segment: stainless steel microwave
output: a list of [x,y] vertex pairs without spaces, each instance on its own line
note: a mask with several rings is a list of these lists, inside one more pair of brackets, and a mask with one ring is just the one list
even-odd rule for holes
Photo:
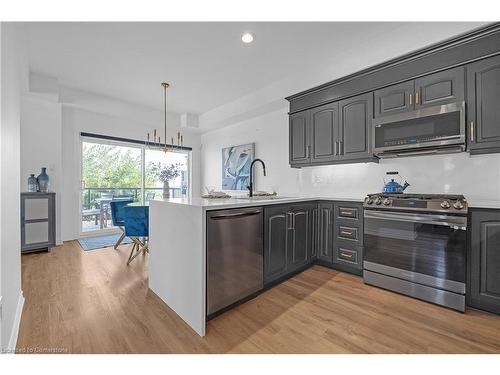
[[465,151],[465,103],[461,102],[425,108],[410,112],[373,119],[373,134],[374,154],[381,158],[457,152]]

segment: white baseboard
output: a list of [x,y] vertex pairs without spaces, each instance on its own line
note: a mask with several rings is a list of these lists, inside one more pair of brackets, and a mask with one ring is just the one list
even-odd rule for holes
[[24,295],[23,297],[23,293],[21,290],[19,297],[16,312],[14,319],[10,338],[8,346],[8,350],[13,352],[14,354],[16,346],[18,337],[18,336],[20,325],[21,317],[25,300]]

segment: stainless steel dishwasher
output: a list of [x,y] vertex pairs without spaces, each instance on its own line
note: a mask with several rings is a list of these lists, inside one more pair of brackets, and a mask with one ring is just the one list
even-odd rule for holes
[[263,287],[263,209],[259,206],[250,208],[221,210],[207,212],[207,314],[209,318],[215,313],[260,291]]

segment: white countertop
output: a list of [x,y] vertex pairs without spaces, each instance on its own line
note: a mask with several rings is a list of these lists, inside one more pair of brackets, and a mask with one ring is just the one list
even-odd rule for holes
[[496,209],[500,209],[500,201],[498,200],[478,199],[467,199],[468,204],[470,208],[483,208]]
[[[344,197],[308,196],[296,197],[288,196],[290,197],[262,198],[256,197],[251,199],[234,197],[223,199],[205,199],[200,197],[192,198],[171,198],[167,199],[157,198],[155,201],[171,204],[175,204],[200,207],[207,211],[210,210],[258,206],[281,204],[310,201],[316,200],[321,201],[337,201],[358,202],[360,203],[364,201],[364,197]],[[481,208],[500,209],[500,200],[486,199],[466,199],[470,208]]]
[[264,198],[255,197],[251,199],[234,197],[225,199],[206,199],[198,197],[194,198],[179,198],[159,199],[155,199],[155,201],[165,203],[201,207],[205,210],[227,209],[232,208],[246,207],[281,204],[308,201],[319,200],[336,201],[363,202],[364,197],[357,198],[353,197],[286,197]]

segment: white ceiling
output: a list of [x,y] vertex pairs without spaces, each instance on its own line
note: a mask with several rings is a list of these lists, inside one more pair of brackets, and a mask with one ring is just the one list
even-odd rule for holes
[[[274,82],[321,70],[333,71],[337,60],[347,57],[363,60],[364,49],[377,50],[380,61],[393,57],[384,55],[384,47],[395,43],[402,54],[480,26],[480,23],[240,23],[26,23],[30,70],[59,78],[60,84],[159,109],[163,107],[160,83],[165,80],[173,84],[169,94],[169,109],[176,112],[202,113],[237,99]],[[255,34],[255,41],[251,44],[242,44],[240,37],[245,30]]]

